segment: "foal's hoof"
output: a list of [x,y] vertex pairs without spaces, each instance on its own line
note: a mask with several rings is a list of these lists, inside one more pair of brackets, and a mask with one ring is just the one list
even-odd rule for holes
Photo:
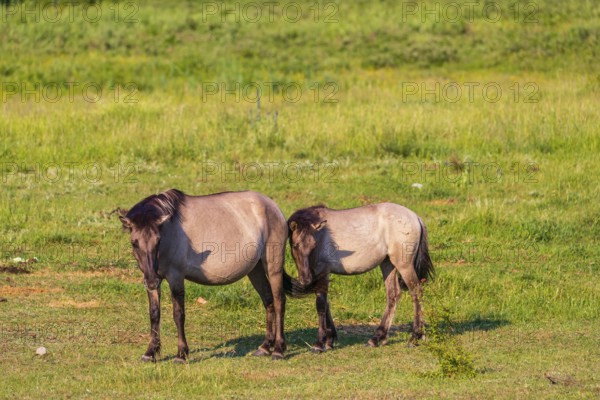
[[335,347],[331,344],[326,344],[325,347],[325,351],[333,350],[334,348]]
[[259,347],[252,355],[258,357],[267,356],[271,353],[263,348]]
[[377,341],[373,339],[371,339],[366,343],[365,347],[369,347],[374,348],[379,346],[377,345],[379,345]]
[[144,355],[141,357],[141,361],[146,362],[156,362],[156,358],[154,356]]
[[282,360],[284,359],[284,355],[282,353],[278,352],[273,352],[271,356],[272,360]]

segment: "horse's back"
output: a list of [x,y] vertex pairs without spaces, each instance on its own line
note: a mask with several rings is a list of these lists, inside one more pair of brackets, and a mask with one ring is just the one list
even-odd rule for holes
[[393,203],[382,203],[377,205],[380,213],[381,222],[384,228],[384,237],[388,250],[388,255],[395,264],[407,262],[412,263],[413,258],[416,253],[420,240],[422,227],[418,215],[413,211],[404,206]]
[[244,191],[242,192],[226,192],[203,196],[187,196],[184,211],[183,209],[184,222],[186,217],[194,219],[201,218],[205,221],[211,223],[216,221],[218,225],[228,219],[235,224],[246,221],[251,223],[255,226],[261,226],[269,221],[269,219],[275,219],[281,222],[285,223],[285,218],[274,201],[268,197],[260,193],[251,191]]
[[188,243],[188,250],[176,253],[178,260],[171,260],[181,265],[187,278],[203,284],[221,284],[230,283],[244,276],[251,271],[261,258],[265,256],[269,244],[274,244],[283,249],[287,235],[287,225],[283,215],[273,200],[257,192],[247,191],[243,192],[227,192],[204,196],[187,196],[181,211],[181,236],[185,236],[181,242]]
[[335,219],[341,222],[342,227],[337,228],[346,230],[354,228],[353,230],[362,232],[370,236],[380,233],[393,232],[399,230],[405,232],[408,230],[412,231],[416,230],[420,234],[420,225],[419,218],[415,212],[404,206],[395,203],[385,202],[350,209],[340,210],[327,210],[327,215],[335,215]]
[[388,256],[402,253],[406,251],[413,252],[418,244],[421,231],[419,217],[411,210],[401,205],[387,202],[343,210],[326,210],[323,217],[327,222],[334,248],[338,249],[339,261],[330,266],[331,272],[341,274],[363,273],[379,264]]
[[375,205],[378,211],[378,214],[393,225],[397,223],[406,228],[416,229],[420,227],[419,217],[414,211],[402,205],[389,202],[386,202]]

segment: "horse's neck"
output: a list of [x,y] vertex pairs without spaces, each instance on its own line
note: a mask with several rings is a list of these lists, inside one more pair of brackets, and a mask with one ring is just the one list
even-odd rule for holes
[[165,222],[161,227],[160,232],[161,239],[160,240],[160,248],[161,252],[164,256],[168,255],[177,258],[185,256],[185,251],[189,245],[189,240],[181,225],[180,221],[174,219]]

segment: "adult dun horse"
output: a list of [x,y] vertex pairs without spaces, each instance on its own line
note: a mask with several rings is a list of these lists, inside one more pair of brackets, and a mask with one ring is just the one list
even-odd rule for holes
[[319,323],[317,340],[312,349],[316,353],[332,348],[337,335],[327,298],[329,283],[329,274],[352,275],[364,273],[380,265],[386,289],[387,303],[381,322],[374,335],[367,343],[372,347],[385,344],[402,289],[409,289],[414,305],[414,319],[411,342],[424,338],[421,302],[422,292],[421,281],[433,276],[434,270],[428,251],[427,231],[421,219],[411,210],[393,203],[383,203],[351,209],[333,210],[320,205],[296,211],[289,219],[291,252],[297,267],[300,284],[304,293],[316,292],[316,305]]
[[145,198],[120,218],[124,228],[130,231],[133,253],[144,276],[144,284],[148,293],[151,337],[147,350],[141,359],[145,361],[156,361],[156,354],[160,352],[160,288],[163,278],[169,283],[173,308],[173,316],[178,332],[178,349],[175,362],[184,362],[189,352],[184,329],[184,279],[207,285],[227,285],[247,276],[260,296],[266,311],[266,337],[254,354],[259,356],[272,354],[273,359],[281,359],[286,348],[284,333],[284,315],[285,309],[284,278],[289,284],[289,276],[283,274],[284,253],[288,232],[285,218],[275,202],[261,194],[253,192],[230,192],[201,196],[189,196],[178,190],[173,189]]

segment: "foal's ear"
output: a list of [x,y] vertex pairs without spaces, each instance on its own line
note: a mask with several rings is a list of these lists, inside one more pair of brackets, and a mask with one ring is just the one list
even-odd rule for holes
[[119,218],[123,226],[124,231],[125,230],[130,230],[130,232],[132,228],[132,224],[130,219],[124,216],[120,215]]
[[292,221],[289,223],[289,227],[291,231],[295,231],[297,228],[297,223],[296,221]]
[[326,224],[327,220],[323,220],[316,224],[312,224],[313,229],[315,229],[317,231],[323,228]]

